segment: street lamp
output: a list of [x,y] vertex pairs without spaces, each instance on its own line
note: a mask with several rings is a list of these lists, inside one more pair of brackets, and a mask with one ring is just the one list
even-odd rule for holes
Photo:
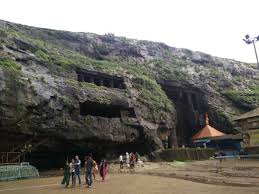
[[251,37],[247,34],[246,36],[245,34],[245,39],[242,39],[247,43],[245,44],[249,44],[253,43],[254,48],[257,61],[257,67],[259,70],[259,65],[257,53],[255,45],[255,41],[259,41],[259,36],[255,37]]

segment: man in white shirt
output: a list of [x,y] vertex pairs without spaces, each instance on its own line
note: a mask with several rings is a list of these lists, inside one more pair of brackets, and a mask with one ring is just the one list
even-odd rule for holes
[[126,152],[126,163],[127,167],[131,166],[129,165],[130,161],[130,157],[128,152]]
[[123,169],[123,158],[121,154],[119,157],[120,167],[120,169]]

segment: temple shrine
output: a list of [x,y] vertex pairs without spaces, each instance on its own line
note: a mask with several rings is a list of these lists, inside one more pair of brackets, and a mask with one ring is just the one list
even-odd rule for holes
[[226,134],[216,129],[209,125],[209,120],[208,115],[206,112],[205,119],[205,124],[204,128],[203,128],[191,138],[192,142],[194,143],[195,147],[202,147],[207,148],[205,147],[215,148],[222,151],[223,150],[230,154],[238,153],[240,150],[240,143],[242,140],[242,135],[240,134]]

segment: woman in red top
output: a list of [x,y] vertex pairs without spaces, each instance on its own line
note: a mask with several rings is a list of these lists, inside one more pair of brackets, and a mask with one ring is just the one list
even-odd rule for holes
[[135,154],[131,152],[130,157],[130,168],[134,168],[135,163],[136,159],[135,155],[133,155]]
[[100,176],[102,177],[102,181],[106,180],[105,179],[105,178],[107,171],[107,165],[106,160],[102,160],[101,164],[100,165]]

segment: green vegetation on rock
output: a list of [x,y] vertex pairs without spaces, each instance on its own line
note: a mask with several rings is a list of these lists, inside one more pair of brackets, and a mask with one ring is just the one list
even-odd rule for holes
[[[94,93],[99,99],[90,99],[103,103],[111,103],[112,95],[117,92],[118,96],[122,98],[130,96],[131,88],[136,92],[137,100],[136,105],[143,107],[143,110],[149,109],[148,113],[153,118],[166,113],[175,113],[174,105],[165,93],[161,88],[158,82],[175,81],[180,84],[185,83],[190,83],[194,85],[194,89],[205,85],[211,88],[213,94],[220,92],[233,102],[238,103],[251,105],[252,104],[259,105],[259,93],[258,88],[251,87],[246,90],[238,91],[239,86],[248,87],[252,81],[249,76],[256,76],[255,72],[247,68],[243,70],[234,71],[239,64],[232,61],[216,59],[198,52],[193,52],[189,50],[172,48],[164,44],[145,41],[139,41],[116,37],[110,34],[102,36],[92,34],[76,33],[35,28],[19,25],[10,25],[10,27],[0,29],[0,56],[1,59],[1,52],[6,54],[11,58],[0,60],[0,67],[19,73],[21,68],[13,60],[18,60],[21,65],[36,66],[43,66],[43,71],[53,77],[53,83],[60,78],[66,82],[71,90]],[[129,82],[127,90],[123,92],[89,83],[82,83],[77,81],[75,72],[78,68],[87,70],[96,71],[112,75],[123,77]],[[217,115],[224,119],[226,114],[218,107]],[[39,79],[43,84],[48,84],[48,76]],[[68,103],[70,103],[69,95],[62,98]],[[250,80],[246,82],[247,76]],[[21,56],[22,60],[17,59]],[[224,90],[226,87],[231,89]]]
[[133,81],[133,87],[137,89],[140,93],[138,99],[138,101],[146,105],[152,109],[158,111],[162,110],[170,112],[173,112],[174,110],[172,103],[168,98],[167,96],[161,88],[160,85],[157,84],[155,80],[151,79],[150,78],[146,76],[141,76],[143,77],[136,77]]
[[253,104],[257,106],[259,105],[259,88],[258,86],[256,87],[251,87],[247,89],[241,90],[236,90],[232,89],[224,90],[222,93],[232,100],[232,101],[236,103],[243,104],[241,103]]
[[43,61],[45,62],[49,62],[50,60],[49,55],[45,53],[45,52],[41,50],[37,50],[35,53],[35,54],[37,57],[38,58]]
[[19,78],[19,77],[21,74],[21,66],[20,66],[16,63],[13,61],[9,59],[0,59],[0,68],[1,68],[5,71],[6,71],[13,81],[21,82],[22,84],[22,82]]
[[20,71],[21,69],[21,67],[13,61],[8,59],[0,59],[0,67],[8,69],[15,71]]

